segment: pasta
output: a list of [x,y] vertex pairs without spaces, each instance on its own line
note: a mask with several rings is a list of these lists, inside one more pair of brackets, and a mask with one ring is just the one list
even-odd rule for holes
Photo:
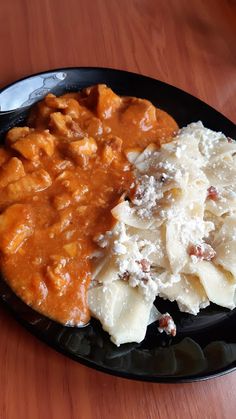
[[144,339],[152,306],[152,302],[148,300],[143,299],[137,289],[129,286],[125,281],[118,280],[106,285],[93,288],[88,291],[88,301],[92,315],[100,320],[104,328],[111,336],[114,343],[119,346],[120,344],[133,341],[140,342]]
[[[101,265],[100,270],[94,270],[92,287],[89,292],[89,302],[93,315],[101,321],[103,328],[110,333],[112,341],[118,345],[125,342],[135,341],[139,342],[144,337],[150,311],[156,296],[176,302],[181,310],[195,315],[211,302],[233,310],[236,305],[236,265],[234,256],[236,251],[236,186],[232,179],[236,177],[236,170],[234,166],[234,156],[236,152],[236,144],[229,141],[224,135],[205,128],[200,121],[181,129],[172,142],[162,145],[160,149],[151,144],[142,152],[128,150],[127,157],[134,166],[136,178],[134,188],[128,200],[123,200],[113,208],[112,214],[116,221],[114,229],[103,236],[102,254],[98,260]],[[132,313],[125,310],[132,300]]]

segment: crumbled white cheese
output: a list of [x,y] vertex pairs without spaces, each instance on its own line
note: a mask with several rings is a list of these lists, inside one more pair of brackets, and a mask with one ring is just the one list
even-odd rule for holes
[[123,255],[127,253],[127,251],[126,246],[124,244],[120,243],[116,240],[115,242],[114,240],[113,251],[114,253],[120,255],[118,254]]

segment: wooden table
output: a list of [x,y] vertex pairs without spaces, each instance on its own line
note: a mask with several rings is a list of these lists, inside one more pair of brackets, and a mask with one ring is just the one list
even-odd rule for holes
[[[236,122],[236,4],[234,0],[82,0],[1,0],[0,5],[0,86],[31,73],[64,66],[108,66],[142,73],[175,85],[199,97]],[[27,332],[0,307],[0,369],[1,373],[0,396],[0,419],[9,419],[112,418],[220,418],[235,417],[236,397],[236,373],[206,382],[176,385],[162,385],[129,381],[100,373],[75,363],[50,349]]]

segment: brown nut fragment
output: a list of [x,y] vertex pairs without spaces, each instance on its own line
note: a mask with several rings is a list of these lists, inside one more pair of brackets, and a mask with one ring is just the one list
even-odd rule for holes
[[150,262],[146,259],[141,259],[138,263],[140,264],[143,272],[148,273],[150,272]]
[[209,244],[205,243],[201,243],[199,244],[190,245],[188,251],[188,252],[190,256],[194,256],[198,259],[200,260],[204,260],[209,261],[215,257],[216,253],[215,251]]
[[160,333],[165,332],[169,335],[176,336],[176,326],[171,315],[168,313],[164,313],[159,319],[159,325],[158,329]]
[[219,193],[217,189],[213,186],[210,186],[207,190],[207,199],[212,199],[210,200],[217,201],[219,198]]

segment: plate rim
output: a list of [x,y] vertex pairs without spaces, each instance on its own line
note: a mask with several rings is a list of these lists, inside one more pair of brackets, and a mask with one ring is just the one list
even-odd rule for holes
[[197,100],[203,104],[208,106],[212,110],[218,113],[222,118],[222,116],[231,124],[235,125],[234,122],[221,112],[216,109],[211,105],[206,102],[200,98],[174,85],[147,75],[139,73],[126,70],[109,67],[103,66],[105,67],[89,66],[68,66],[70,67],[65,67],[53,68],[35,73],[31,73],[25,76],[15,80],[7,84],[0,88],[0,94],[5,90],[18,83],[25,80],[33,77],[38,76],[52,72],[61,72],[69,70],[79,70],[77,71],[83,70],[87,71],[91,70],[102,71],[113,71],[119,73],[124,73],[132,75],[141,78],[145,78],[151,81],[158,82],[165,85],[170,87],[175,90],[192,97],[193,99]]

